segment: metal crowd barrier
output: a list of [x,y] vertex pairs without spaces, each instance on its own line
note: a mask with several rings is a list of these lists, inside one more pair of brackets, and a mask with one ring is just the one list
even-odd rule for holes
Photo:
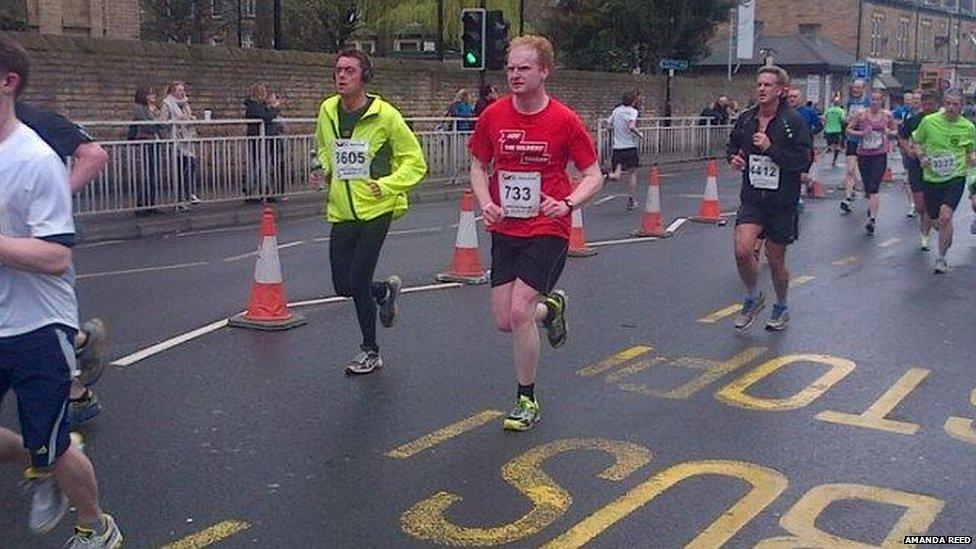
[[[275,119],[276,131],[271,132],[262,120],[199,120],[179,122],[90,121],[81,123],[109,153],[109,163],[95,181],[74,197],[75,215],[133,211],[148,207],[171,208],[198,198],[206,202],[234,201],[272,196],[294,196],[311,192],[305,185],[315,152],[315,118]],[[728,126],[698,125],[699,118],[648,118],[639,120],[638,129],[644,138],[640,142],[640,154],[645,161],[690,160],[720,155],[728,135]],[[469,159],[467,148],[474,119],[431,118],[408,118],[407,122],[415,132],[425,153],[428,165],[427,182],[444,185],[463,185],[468,181]],[[125,139],[132,126],[159,126],[164,137],[145,141]],[[604,120],[598,127],[597,136],[601,158],[609,158],[612,145],[611,133]],[[248,125],[257,131],[255,136],[246,136]]]
[[[637,129],[642,138],[638,140],[638,150],[642,163],[674,161],[686,161],[706,159],[724,155],[725,148],[732,126],[728,125],[715,125],[711,118],[691,117],[656,117],[652,118],[638,118]],[[597,138],[599,146],[600,159],[607,159],[611,158],[613,142],[612,128],[606,120],[600,120],[598,127]]]

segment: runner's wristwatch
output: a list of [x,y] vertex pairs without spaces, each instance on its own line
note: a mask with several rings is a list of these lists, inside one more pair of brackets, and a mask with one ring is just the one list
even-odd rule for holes
[[575,210],[576,205],[568,198],[564,198],[563,201],[569,209],[571,211]]

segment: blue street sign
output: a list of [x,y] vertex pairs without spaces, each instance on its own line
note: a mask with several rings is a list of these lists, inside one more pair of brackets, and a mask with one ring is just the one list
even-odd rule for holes
[[858,62],[853,64],[851,68],[851,72],[852,78],[857,79],[864,79],[866,80],[872,78],[872,68],[870,63],[866,62]]
[[688,69],[689,63],[687,60],[669,59],[662,59],[659,64],[661,69],[666,70],[677,70],[682,71]]

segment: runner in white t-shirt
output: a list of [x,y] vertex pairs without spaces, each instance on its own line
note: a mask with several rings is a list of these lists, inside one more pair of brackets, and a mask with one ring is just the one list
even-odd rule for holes
[[629,176],[629,195],[627,205],[628,210],[636,209],[636,193],[637,185],[636,168],[640,166],[638,146],[638,140],[642,138],[636,126],[641,98],[640,94],[636,92],[629,92],[623,95],[622,103],[614,109],[607,121],[612,130],[612,148],[611,171],[607,176],[614,181],[620,180],[622,174]]
[[67,412],[72,378],[77,372],[73,342],[78,329],[78,319],[71,248],[75,236],[67,169],[55,152],[32,130],[16,118],[15,101],[28,81],[30,61],[26,52],[10,38],[0,37],[0,304],[0,399],[12,389],[17,397],[17,412],[21,434],[0,427],[0,460],[26,468],[25,476],[32,486],[33,499],[28,522],[32,530],[41,534],[54,528],[68,510],[70,501],[78,511],[78,521],[67,548],[121,548],[122,536],[112,517],[101,510],[95,473],[87,456],[69,439]]

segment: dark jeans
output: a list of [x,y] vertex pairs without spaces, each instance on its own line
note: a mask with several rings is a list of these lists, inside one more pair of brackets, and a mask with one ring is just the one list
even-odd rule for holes
[[330,243],[330,257],[333,285],[338,295],[353,298],[363,338],[361,349],[365,351],[379,351],[376,339],[376,311],[377,303],[386,297],[388,286],[385,282],[374,282],[373,278],[381,249],[392,221],[392,212],[368,221],[353,221],[332,224]]
[[177,159],[180,179],[179,183],[176,187],[177,197],[177,202],[183,202],[188,200],[191,194],[196,194],[197,188],[198,161],[195,157],[181,153],[178,153]]
[[141,208],[150,207],[156,205],[156,193],[159,170],[159,146],[157,143],[149,142],[140,145],[141,153],[140,173],[141,175],[137,188],[137,206]]

